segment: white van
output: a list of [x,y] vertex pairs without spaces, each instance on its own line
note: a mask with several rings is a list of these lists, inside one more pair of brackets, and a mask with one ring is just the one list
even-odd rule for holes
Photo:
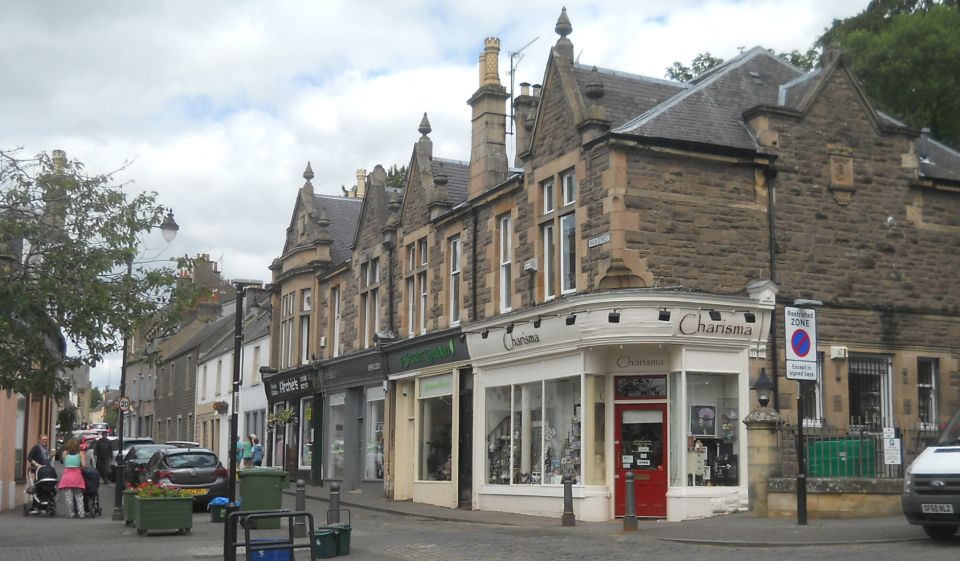
[[912,524],[922,525],[926,534],[934,539],[942,540],[951,538],[960,526],[960,409],[953,416],[941,434],[936,444],[928,447],[910,464],[905,473],[903,482],[902,509],[908,521]]

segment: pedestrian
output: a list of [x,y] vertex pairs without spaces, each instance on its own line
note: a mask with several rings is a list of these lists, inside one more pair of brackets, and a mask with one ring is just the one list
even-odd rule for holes
[[83,495],[85,485],[81,469],[83,464],[80,453],[79,446],[76,440],[71,438],[66,444],[62,460],[64,467],[63,474],[57,488],[64,491],[64,498],[67,508],[66,518],[85,518]]
[[253,467],[253,440],[256,435],[250,434],[244,442],[242,450],[242,464],[244,469]]
[[243,452],[244,442],[241,436],[237,437],[235,457],[238,469],[242,469],[243,467],[242,461],[243,457]]
[[49,440],[47,434],[41,434],[39,438],[39,442],[32,447],[27,456],[29,468],[28,472],[29,486],[35,482],[35,471],[40,467],[50,463],[49,444]]
[[111,445],[106,432],[102,432],[100,437],[96,442],[94,446],[94,452],[96,464],[96,468],[103,480],[108,480],[108,472],[110,464],[111,449]]
[[253,465],[258,467],[262,466],[262,463],[264,455],[264,451],[262,446],[259,440],[256,435],[252,435],[253,437]]

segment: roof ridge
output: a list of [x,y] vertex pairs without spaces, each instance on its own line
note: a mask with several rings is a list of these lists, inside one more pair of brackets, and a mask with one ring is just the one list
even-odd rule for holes
[[434,161],[445,163],[459,164],[464,165],[469,165],[469,161],[457,159],[438,157],[435,156],[431,159]]
[[354,201],[358,202],[362,199],[351,197],[346,197],[338,195],[332,195],[321,193],[314,193],[314,198],[323,198],[327,199],[349,201],[354,202]]
[[683,88],[687,88],[691,85],[686,82],[676,81],[617,70],[590,65],[576,63],[573,68],[588,71],[592,71],[595,67],[599,73],[630,78],[665,85],[677,86]]

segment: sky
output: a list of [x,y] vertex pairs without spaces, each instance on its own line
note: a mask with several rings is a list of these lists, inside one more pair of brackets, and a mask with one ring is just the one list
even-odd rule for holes
[[[356,184],[356,170],[407,164],[423,113],[429,113],[435,156],[469,161],[470,111],[466,101],[478,87],[477,60],[487,36],[501,39],[500,80],[509,88],[510,53],[520,51],[514,82],[541,83],[547,54],[558,38],[553,29],[564,3],[541,0],[383,0],[266,1],[234,0],[131,2],[126,0],[21,2],[1,0],[0,34],[5,40],[0,65],[0,150],[21,149],[24,156],[61,148],[95,174],[123,169],[116,177],[132,192],[157,191],[161,204],[172,208],[181,230],[170,245],[158,235],[144,236],[142,260],[162,260],[172,256],[207,254],[219,263],[224,277],[270,280],[269,263],[280,253],[306,163],[311,161],[316,193],[335,195]],[[869,0],[572,0],[565,3],[574,30],[569,37],[581,63],[660,78],[674,61],[688,62],[705,50],[726,60],[756,45],[779,51],[806,50],[833,21],[860,13]],[[118,385],[121,360],[113,355],[92,370],[91,381],[95,386]]]

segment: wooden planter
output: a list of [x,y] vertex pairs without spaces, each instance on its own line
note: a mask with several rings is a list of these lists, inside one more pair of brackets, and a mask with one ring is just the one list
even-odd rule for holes
[[128,489],[123,491],[122,503],[123,507],[124,521],[126,526],[129,526],[133,524],[133,503],[136,497],[136,491]]
[[183,535],[192,528],[194,502],[192,497],[141,498],[133,495],[133,522],[139,535],[144,535],[150,530],[174,530]]

